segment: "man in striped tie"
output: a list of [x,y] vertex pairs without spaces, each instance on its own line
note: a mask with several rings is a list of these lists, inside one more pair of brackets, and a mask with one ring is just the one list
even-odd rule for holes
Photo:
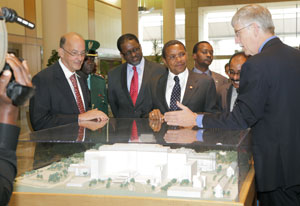
[[32,81],[36,88],[36,94],[30,101],[30,118],[32,126],[34,130],[39,130],[54,127],[60,125],[76,122],[80,122],[88,120],[94,120],[98,121],[107,120],[107,115],[101,111],[97,110],[98,109],[89,110],[90,106],[90,95],[87,86],[82,78],[76,74],[76,71],[80,69],[86,54],[85,49],[85,43],[83,38],[77,33],[72,32],[66,34],[61,37],[58,52],[60,57],[59,61],[35,75]]

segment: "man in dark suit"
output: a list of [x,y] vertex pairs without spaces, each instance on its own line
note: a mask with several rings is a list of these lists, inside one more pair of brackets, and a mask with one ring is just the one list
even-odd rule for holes
[[108,73],[108,100],[114,117],[119,118],[138,118],[146,116],[151,110],[152,102],[151,104],[150,85],[150,81],[152,77],[163,72],[165,68],[162,65],[148,61],[144,59],[141,46],[136,36],[132,34],[124,34],[118,39],[117,44],[120,54],[127,62],[116,67]]
[[[11,71],[5,70],[2,74],[0,71],[0,138],[0,205],[7,205],[10,199],[11,194],[13,190],[13,182],[15,177],[17,173],[16,150],[20,129],[17,125],[19,110],[17,106],[13,105],[11,99],[9,99],[6,93],[6,89],[12,75]],[[26,61],[20,62],[14,55],[8,54],[5,61],[9,64],[13,71],[16,82],[20,84],[28,87],[32,87],[31,81],[29,77],[29,70]]]
[[205,41],[201,41],[197,43],[196,43],[193,48],[193,58],[195,63],[195,67],[193,69],[194,72],[212,77],[215,83],[216,89],[218,94],[218,92],[220,87],[228,82],[227,78],[217,73],[210,70],[209,67],[211,64],[213,60],[213,48],[209,42]]
[[164,74],[153,79],[151,85],[151,89],[153,105],[153,111],[149,115],[149,119],[160,119],[165,112],[172,111],[172,102],[173,94],[176,88],[176,82],[175,78],[177,77],[179,82],[180,91],[179,99],[176,100],[180,102],[195,112],[214,112],[218,111],[216,104],[216,91],[213,79],[209,77],[200,75],[196,73],[192,72],[187,69],[187,55],[185,46],[179,41],[175,40],[171,40],[164,45],[162,52],[163,63],[169,68]]
[[80,69],[86,54],[85,49],[85,43],[83,39],[79,34],[73,33],[67,33],[61,37],[60,44],[58,51],[60,58],[58,62],[48,68],[41,71],[33,78],[33,83],[36,88],[36,94],[30,101],[30,118],[33,129],[36,130],[44,129],[74,122],[97,119],[98,121],[107,119],[107,116],[103,112],[96,109],[89,110],[90,104],[90,97],[89,91],[83,79],[74,72]]
[[226,111],[228,112],[232,111],[234,104],[235,104],[238,93],[239,84],[240,80],[240,74],[242,66],[247,60],[249,56],[246,56],[244,52],[239,52],[237,53],[236,53],[230,58],[229,65],[228,73],[230,78],[230,83],[225,84],[220,87],[219,94],[219,101],[221,104],[222,111]]
[[240,82],[239,91],[236,104],[232,112],[219,115],[206,115],[204,116],[195,114],[185,107],[181,105],[182,111],[165,114],[165,120],[170,124],[186,126],[196,125],[200,127],[211,128],[211,127],[230,128],[245,128],[250,127],[253,139],[252,143],[256,180],[258,195],[261,205],[284,206],[300,206],[300,166],[295,157],[300,157],[300,129],[299,125],[300,119],[300,92],[298,91],[300,87],[300,51],[282,43],[280,39],[274,35],[274,26],[271,14],[266,8],[258,5],[249,5],[241,8],[233,17],[232,22],[236,36],[236,42],[242,46],[246,55],[253,55],[243,65]]

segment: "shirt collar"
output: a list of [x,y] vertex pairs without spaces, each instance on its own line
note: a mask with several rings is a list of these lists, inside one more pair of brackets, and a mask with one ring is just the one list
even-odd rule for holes
[[265,45],[266,43],[275,38],[277,38],[277,36],[273,35],[275,36],[272,36],[265,40],[261,46],[260,46],[258,54],[259,53],[260,53]]
[[[145,60],[143,56],[139,64],[137,65],[135,65],[135,67],[138,69],[136,70],[140,70],[144,68]],[[134,67],[134,65],[128,63],[127,66],[127,68],[132,69]]]
[[175,76],[178,76],[181,82],[184,78],[185,80],[186,75],[188,75],[188,69],[186,68],[183,72],[177,75],[176,75],[169,70],[169,72],[168,79],[172,79],[173,80]]
[[79,75],[75,72],[72,72],[65,66],[61,60],[60,58],[59,61],[58,61],[64,73],[66,78],[68,79],[75,73],[77,77]]
[[201,74],[205,74],[209,76],[211,76],[211,73],[209,69],[208,69],[204,72],[203,72],[195,67],[194,68],[194,72]]

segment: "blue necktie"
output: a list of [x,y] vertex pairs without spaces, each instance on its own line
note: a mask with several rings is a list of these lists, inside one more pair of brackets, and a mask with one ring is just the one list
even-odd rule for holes
[[180,102],[181,94],[181,88],[179,82],[179,77],[177,76],[174,77],[175,84],[172,91],[170,102],[170,111],[173,111],[180,110],[177,106],[176,101]]

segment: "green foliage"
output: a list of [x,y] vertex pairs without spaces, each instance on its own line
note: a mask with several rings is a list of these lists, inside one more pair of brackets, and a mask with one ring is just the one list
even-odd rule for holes
[[131,178],[130,181],[131,183],[135,183],[135,179],[133,178]]
[[97,184],[97,180],[96,179],[92,179],[89,183],[89,187],[90,187]]
[[58,172],[55,173],[50,175],[49,174],[48,182],[53,182],[54,183],[59,182],[61,178],[61,174]]
[[222,166],[220,164],[216,170],[217,173],[220,173],[222,169]]
[[153,40],[152,44],[153,44],[154,57],[154,61],[158,63],[161,63],[162,62],[161,49],[159,46],[159,44],[158,40],[154,39],[156,40]]
[[51,55],[48,60],[47,67],[48,67],[57,62],[59,58],[58,53],[56,50],[52,50]]
[[184,179],[180,182],[180,186],[189,185],[190,181],[188,179]]
[[100,63],[100,73],[104,76],[106,76],[108,73],[109,69],[109,65],[107,61],[105,60],[101,60]]

